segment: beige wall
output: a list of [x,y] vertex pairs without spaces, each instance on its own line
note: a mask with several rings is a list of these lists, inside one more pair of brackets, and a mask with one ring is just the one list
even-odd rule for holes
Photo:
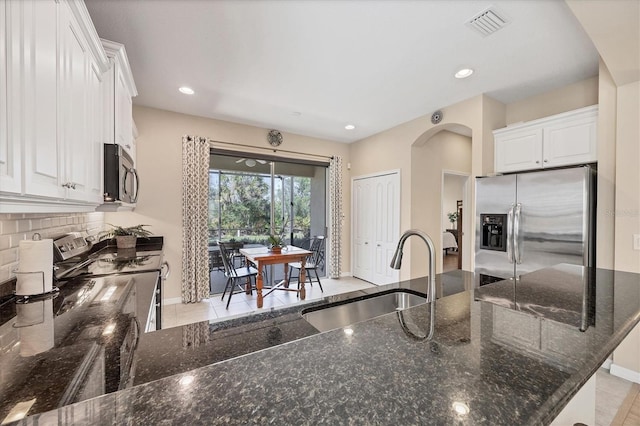
[[[640,115],[640,1],[593,0],[588,2],[580,0],[565,0],[595,45],[602,59],[600,67],[600,102],[598,140],[599,176],[600,192],[604,197],[598,199],[606,205],[599,205],[598,225],[603,227],[598,230],[599,243],[604,242],[606,247],[599,248],[599,255],[606,249],[613,255],[603,255],[603,261],[598,260],[599,266],[610,267],[625,271],[640,272],[640,251],[633,251],[632,235],[640,232],[640,125],[637,120]],[[614,366],[632,374],[634,380],[640,382],[640,326],[637,327],[614,352]],[[608,231],[614,236],[613,240],[605,235]],[[613,194],[602,194],[612,190]]]
[[506,125],[532,120],[592,105],[598,104],[598,77],[594,77],[589,79],[583,80],[565,87],[516,102],[507,105],[506,112]]
[[[481,95],[442,109],[444,119],[437,125],[432,125],[429,114],[399,125],[350,145],[351,176],[360,176],[393,169],[399,169],[401,174],[401,208],[400,223],[402,232],[411,228],[419,227],[412,214],[412,207],[415,200],[412,194],[415,185],[421,186],[422,182],[416,182],[413,175],[416,168],[412,166],[412,146],[423,146],[431,137],[444,130],[461,125],[472,131],[472,156],[471,175],[481,175],[483,168],[483,150],[490,144],[483,144],[487,126],[483,118],[483,106],[487,111],[500,106],[500,104]],[[415,257],[409,253],[416,252],[416,258],[424,259],[426,249],[421,241],[412,240],[404,255],[409,261],[404,263],[400,273],[401,280],[421,275],[414,275],[412,268],[408,263]],[[438,208],[426,215],[420,214],[419,218],[431,223],[440,223],[440,199],[434,195]],[[440,167],[437,180],[439,186],[442,167]],[[439,232],[439,224],[436,228],[436,236]],[[472,199],[470,205],[474,204]]]
[[[640,234],[640,125],[638,119],[640,115],[640,80],[617,88],[616,121],[616,159],[615,180],[616,184],[614,217],[615,225],[615,270],[626,271],[640,273],[640,251],[633,249],[633,234]],[[638,325],[625,339],[613,353],[614,368],[620,367],[633,376],[628,378],[640,383],[640,325]],[[640,301],[640,282],[638,292]]]
[[[141,179],[141,192],[135,211],[110,213],[105,214],[105,222],[123,225],[130,225],[142,223],[151,225],[147,228],[154,233],[165,237],[165,256],[171,266],[172,273],[166,283],[164,299],[174,299],[180,297],[182,246],[182,157],[181,145],[182,136],[186,134],[201,136],[220,141],[237,143],[259,147],[269,147],[266,141],[267,129],[175,113],[151,108],[134,106],[134,119],[138,128],[137,151],[137,166]],[[282,149],[329,156],[334,155],[342,156],[344,160],[344,197],[345,217],[349,219],[350,182],[346,164],[349,160],[348,145],[340,143],[285,133]],[[345,220],[342,240],[345,247],[343,258],[343,271],[349,271],[349,221]]]
[[605,64],[600,60],[599,73],[598,100],[599,105],[597,142],[598,162],[598,175],[597,179],[598,197],[596,228],[596,265],[601,268],[613,269],[615,248],[614,239],[615,181],[616,159],[616,125],[617,89]]
[[[429,169],[425,164],[427,142],[431,139],[438,140],[437,133],[456,124],[462,125],[471,130],[471,167],[469,171],[472,176],[488,175],[494,171],[493,130],[504,127],[508,123],[531,120],[599,103],[599,77],[584,80],[562,88],[507,105],[501,103],[487,96],[479,96],[442,109],[444,119],[438,126],[431,125],[430,116],[423,116],[352,144],[350,150],[352,177],[393,169],[401,169],[401,231],[411,228],[423,229],[437,241],[440,248],[439,227],[441,211],[428,202],[433,199],[440,200],[442,170],[448,168],[442,164],[432,165],[437,169]],[[420,241],[413,241],[410,245],[411,256],[406,256],[414,266],[402,266],[401,280],[425,275],[427,267],[424,261],[426,249]],[[605,161],[603,179],[610,179],[616,166],[611,160],[615,147],[602,141],[601,148]],[[599,119],[599,136],[606,139],[607,131],[611,133],[611,111],[605,106],[604,116]],[[471,263],[474,234],[471,227],[469,238],[470,242],[463,253],[464,269],[472,269]],[[467,217],[475,217],[473,193],[474,181],[470,181],[471,193]],[[605,236],[603,247],[613,247],[613,231]],[[613,208],[612,200],[608,199],[599,207],[599,216],[605,215],[603,207]],[[612,83],[605,77],[603,97],[611,96],[611,90],[606,90]],[[612,257],[604,255],[603,264],[609,263]],[[607,227],[603,221],[603,230],[613,230],[612,226]]]
[[617,88],[617,95],[616,170],[615,225],[615,269],[625,271],[640,273],[640,251],[633,249],[633,234],[640,234],[640,84],[640,80]]
[[[442,268],[442,227],[450,225],[445,215],[444,225],[441,221],[442,213],[441,202],[444,198],[442,191],[443,171],[450,171],[471,175],[471,138],[446,131],[442,131],[431,137],[425,144],[411,147],[412,202],[411,207],[411,227],[423,230],[432,238],[436,249],[436,273],[440,273]],[[426,261],[428,254],[427,248],[421,241],[412,246],[411,257],[411,277],[427,276],[428,266]],[[455,211],[455,198],[449,211]]]

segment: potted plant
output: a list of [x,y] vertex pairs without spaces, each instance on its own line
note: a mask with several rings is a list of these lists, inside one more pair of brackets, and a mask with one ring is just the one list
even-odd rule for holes
[[117,247],[118,249],[125,248],[135,248],[138,237],[148,239],[151,234],[151,232],[143,228],[149,225],[138,225],[129,227],[125,227],[107,224],[112,227],[110,230],[106,231],[101,234],[100,240],[115,238]]
[[271,234],[270,236],[269,234],[269,243],[271,244],[270,251],[274,253],[281,253],[282,249],[283,241],[283,237],[279,235],[275,235]]
[[455,224],[458,218],[458,212],[450,212],[448,213],[447,214],[448,218],[452,225],[452,229],[455,229]]

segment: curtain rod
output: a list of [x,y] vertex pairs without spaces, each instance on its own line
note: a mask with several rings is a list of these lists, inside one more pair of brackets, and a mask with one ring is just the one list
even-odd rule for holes
[[219,141],[211,139],[207,139],[210,144],[217,144],[230,145],[236,147],[244,147],[254,149],[260,149],[268,151],[271,151],[275,153],[279,152],[309,156],[322,158],[329,159],[334,159],[334,156],[330,156],[300,152],[288,150],[273,148],[269,148],[251,145],[228,142]]

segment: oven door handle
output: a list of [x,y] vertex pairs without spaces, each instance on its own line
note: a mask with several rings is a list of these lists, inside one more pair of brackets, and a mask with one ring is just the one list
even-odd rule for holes
[[170,266],[168,262],[166,261],[164,261],[161,266],[161,270],[165,267],[166,267],[166,271],[165,275],[161,276],[162,281],[163,280],[166,280],[170,275]]
[[135,187],[134,192],[132,195],[132,203],[136,203],[137,201],[138,196],[139,192],[139,177],[136,168],[132,168],[128,171],[134,176],[135,180]]

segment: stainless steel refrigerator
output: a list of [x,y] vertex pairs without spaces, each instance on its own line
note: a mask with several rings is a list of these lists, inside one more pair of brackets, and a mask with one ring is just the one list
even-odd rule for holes
[[481,285],[507,278],[517,279],[520,275],[562,263],[595,266],[594,252],[595,224],[595,170],[589,166],[476,178],[476,228],[475,271]]

